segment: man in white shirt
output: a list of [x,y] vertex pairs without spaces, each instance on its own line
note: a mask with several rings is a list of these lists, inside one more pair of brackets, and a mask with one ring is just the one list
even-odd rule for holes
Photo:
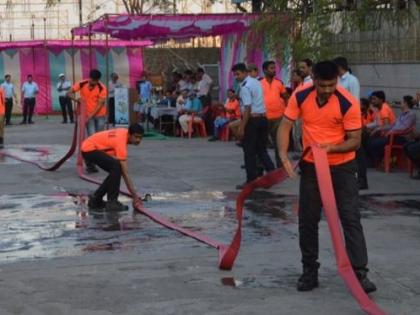
[[36,103],[36,96],[39,92],[39,88],[37,84],[33,81],[33,77],[30,73],[27,77],[27,81],[24,82],[21,89],[23,101],[23,119],[21,123],[22,124],[27,124],[25,123],[33,124],[32,118],[34,111]]
[[67,113],[68,115],[71,123],[74,123],[73,110],[71,98],[67,96],[67,92],[70,90],[71,86],[72,86],[70,81],[66,80],[65,76],[62,72],[59,76],[59,80],[57,84],[57,89],[59,97],[59,101],[62,113],[63,119],[62,123],[64,124],[67,123]]
[[[211,98],[210,91],[213,81],[208,74],[206,74],[203,68],[198,68],[196,78],[197,76],[197,96],[200,100],[204,109],[207,107],[211,106]],[[206,123],[206,128],[209,133],[213,133],[213,127],[214,127],[211,115],[211,111],[207,109],[204,119]]]
[[118,74],[114,72],[114,73],[111,74],[111,79],[108,84],[109,90],[108,97],[109,95],[108,110],[109,110],[108,115],[108,122],[114,126],[115,126],[115,88],[122,88],[123,84],[119,82],[119,78]]
[[360,98],[360,86],[359,81],[354,75],[350,73],[347,59],[344,57],[338,57],[333,60],[336,65],[338,66],[339,72],[339,78],[338,83],[351,93],[358,101]]
[[1,85],[4,91],[5,97],[5,104],[6,108],[5,109],[5,113],[6,125],[12,125],[11,121],[11,117],[14,99],[16,99],[16,95],[14,87],[14,85],[11,81],[11,77],[10,73],[5,75],[5,80]]
[[313,63],[311,59],[307,58],[306,59],[302,59],[302,60],[298,62],[298,68],[304,76],[304,79],[303,84],[310,83],[312,83],[313,82],[312,77],[312,69]]

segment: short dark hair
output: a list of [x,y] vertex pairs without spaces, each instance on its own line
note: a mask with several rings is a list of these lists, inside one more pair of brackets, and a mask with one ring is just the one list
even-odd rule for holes
[[243,72],[247,72],[247,68],[245,64],[246,63],[238,63],[234,65],[233,66],[231,70],[232,72],[239,71]]
[[383,101],[387,100],[386,99],[385,92],[381,90],[376,91],[372,92],[370,96],[372,96],[370,97],[374,96],[382,100]]
[[360,104],[368,108],[370,104],[370,103],[369,99],[365,98],[361,98],[360,100]]
[[33,77],[32,74],[28,74],[27,77],[27,78],[31,77],[32,78]]
[[313,73],[314,79],[327,80],[332,80],[337,78],[338,76],[338,68],[336,64],[333,62],[328,60],[326,61],[322,61],[317,63],[313,68]]
[[197,73],[205,73],[204,69],[200,67],[198,68],[197,69]]
[[229,92],[235,93],[235,90],[232,88],[230,88],[226,91]]
[[144,129],[141,125],[137,123],[134,123],[129,126],[128,131],[130,135],[137,134],[144,135]]
[[5,77],[6,80],[9,76],[10,79],[11,75],[10,74],[6,74]]
[[91,71],[90,69],[89,78],[90,78],[94,80],[98,80],[100,79],[102,74],[101,73],[98,69],[92,69]]
[[262,65],[263,70],[265,70],[271,65],[275,65],[275,62],[271,60],[267,61],[264,61]]
[[347,59],[345,57],[339,56],[341,57],[337,57],[332,61],[339,67],[340,67],[346,71],[348,71],[349,70],[348,63]]
[[312,67],[313,65],[313,61],[311,59],[307,58],[303,59],[301,59],[300,62],[302,62],[307,63],[305,64],[309,67]]
[[403,98],[403,99],[407,104],[410,109],[412,109],[414,106],[414,98],[410,95],[405,95]]

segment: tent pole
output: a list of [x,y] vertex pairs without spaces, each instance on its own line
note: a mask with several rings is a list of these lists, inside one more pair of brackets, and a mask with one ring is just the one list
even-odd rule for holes
[[[108,95],[106,99],[106,103],[108,116],[107,123],[107,129],[109,129],[109,120],[110,114],[109,109],[110,111],[109,104],[109,42],[108,27],[108,23],[109,19],[107,13],[105,16],[105,30],[106,36],[105,34],[106,50],[105,49],[106,56],[105,54],[106,62],[105,69],[106,87]],[[114,116],[115,118],[115,114],[114,112]]]
[[89,24],[89,33],[88,37],[89,45],[89,71],[92,70],[92,39],[91,28],[91,24]]

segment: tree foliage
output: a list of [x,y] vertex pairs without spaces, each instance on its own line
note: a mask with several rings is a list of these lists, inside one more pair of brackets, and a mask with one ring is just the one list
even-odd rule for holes
[[[378,30],[383,27],[384,23],[394,25],[398,24],[405,25],[417,16],[412,9],[417,7],[415,1],[381,0],[355,0],[351,1],[335,0],[263,0],[261,6],[262,13],[261,17],[254,25],[255,30],[260,33],[264,33],[270,49],[274,52],[284,51],[285,47],[291,48],[293,60],[297,60],[308,57],[318,59],[331,57],[334,53],[330,44],[341,34],[355,32],[362,32]],[[281,53],[277,57],[282,58]]]

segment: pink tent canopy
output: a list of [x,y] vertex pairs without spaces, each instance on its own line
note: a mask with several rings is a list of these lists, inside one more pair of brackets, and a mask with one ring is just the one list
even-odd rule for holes
[[[85,40],[75,40],[72,44],[72,40],[49,40],[45,41],[41,40],[33,40],[29,41],[4,42],[0,42],[0,50],[8,49],[25,48],[35,48],[47,46],[50,49],[59,48],[57,49],[78,48],[87,48],[91,47],[96,48],[101,48],[105,47],[105,42],[102,40],[92,40],[89,44],[89,41]],[[154,44],[150,40],[140,41],[132,41],[112,40],[107,43],[110,48],[117,47],[141,47],[153,45]]]
[[246,14],[205,14],[161,15],[136,15],[121,14],[117,15],[106,15],[91,23],[81,27],[75,28],[72,31],[74,35],[85,36],[91,33],[109,34],[111,37],[123,39],[136,39],[140,38],[154,41],[156,40],[183,39],[195,37],[213,36],[244,32],[248,30],[252,21],[255,19],[256,15]]

